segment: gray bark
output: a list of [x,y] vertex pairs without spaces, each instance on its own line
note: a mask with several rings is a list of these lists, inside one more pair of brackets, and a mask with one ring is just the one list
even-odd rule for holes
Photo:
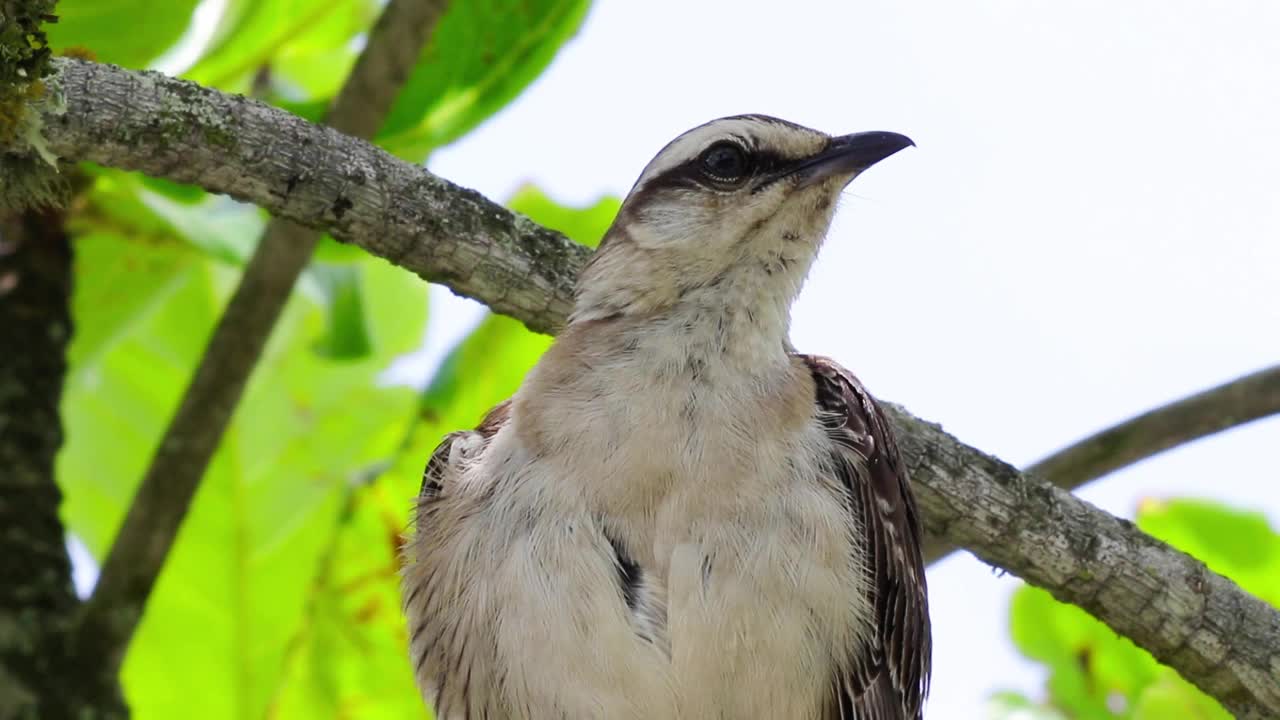
[[1107,513],[1057,487],[954,439],[938,426],[920,420],[898,406],[888,408],[910,469],[926,530],[968,550],[984,562],[1008,570],[1066,602],[1077,605],[1151,653],[1242,718],[1280,718],[1280,613],[1195,559],[1147,535],[1130,522]]
[[[278,215],[359,245],[427,279],[443,283],[541,331],[555,331],[570,308],[573,278],[589,251],[479,196],[363,143],[264,105],[164,77],[73,61],[59,61],[66,113],[47,117],[46,138],[52,151],[69,160],[87,160],[193,184],[259,205]],[[986,560],[1079,605],[1174,668],[1242,719],[1280,717],[1280,614],[1201,563],[1145,535],[1134,526],[956,440],[896,407],[891,414],[912,468],[926,526]]]
[[[1024,472],[1068,491],[1170,449],[1280,412],[1280,366],[1273,366],[1154,409],[1099,432],[1058,451],[1026,468]],[[936,562],[957,549],[953,542],[930,533],[923,548],[926,562]]]
[[475,192],[454,185],[348,135],[316,125],[256,101],[225,94],[153,72],[131,72],[105,65],[59,58],[60,85],[67,107],[62,116],[47,115],[45,137],[52,152],[68,160],[87,160],[194,185],[264,207],[272,213],[362,247],[433,282],[440,282],[542,332],[554,332],[570,309],[576,269],[591,251],[504,209]]

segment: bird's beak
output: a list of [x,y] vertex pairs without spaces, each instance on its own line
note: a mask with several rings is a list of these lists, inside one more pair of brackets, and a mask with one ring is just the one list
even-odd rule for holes
[[904,135],[885,131],[872,131],[852,134],[833,138],[827,147],[815,155],[800,162],[790,173],[798,178],[800,187],[806,187],[833,177],[844,177],[849,181],[863,170],[909,146],[914,146],[914,142]]

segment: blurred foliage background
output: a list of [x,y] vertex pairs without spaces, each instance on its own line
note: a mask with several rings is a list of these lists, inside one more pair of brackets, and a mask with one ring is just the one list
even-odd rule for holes
[[[361,251],[326,238],[290,302],[206,478],[128,654],[122,682],[137,718],[403,718],[427,716],[411,678],[399,605],[397,554],[425,459],[445,432],[474,424],[489,407],[510,395],[550,341],[501,316],[489,316],[453,349],[424,390],[392,385],[383,376],[393,360],[421,347],[429,318],[426,287],[419,279]],[[197,190],[104,168],[83,167],[88,183],[68,214],[75,245],[74,337],[63,404],[67,441],[57,464],[67,526],[97,560],[102,558],[244,262],[267,220],[264,212]],[[198,0],[62,0],[49,34],[55,50],[87,49],[100,61],[147,69],[193,43],[197,22],[213,32],[180,74],[203,84],[259,98],[314,120],[337,92],[381,6],[376,0],[229,0],[197,10]],[[404,159],[427,163],[431,151],[467,133],[522,92],[581,25],[588,0],[456,0],[442,20],[376,142]],[[1077,608],[1060,604],[1039,589],[1023,588],[1009,612],[1012,637],[1025,656],[1047,669],[1046,691],[1036,699],[1009,692],[993,697],[992,716],[1015,718],[1227,718],[1215,702]],[[1280,605],[1280,538],[1262,517],[1194,501],[1152,502],[1139,513],[1143,529],[1196,556],[1266,600]],[[568,208],[529,186],[507,201],[510,207],[589,245],[598,241],[619,206],[613,197],[586,208]]]

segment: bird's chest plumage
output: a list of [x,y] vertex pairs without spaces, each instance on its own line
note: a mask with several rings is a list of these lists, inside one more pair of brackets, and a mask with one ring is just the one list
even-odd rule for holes
[[[839,655],[862,631],[862,560],[854,547],[848,496],[831,478],[829,440],[813,410],[811,387],[786,364],[771,375],[731,379],[695,362],[692,371],[673,362],[643,373],[613,370],[607,382],[628,384],[629,403],[592,404],[576,398],[594,393],[592,379],[586,375],[528,422],[545,423],[533,449],[539,496],[578,513],[595,533],[590,554],[614,585],[591,588],[563,586],[564,604],[580,603],[583,594],[625,606],[620,616],[631,631],[605,634],[630,639],[601,649],[603,663],[631,667],[636,688],[622,695],[644,697],[641,687],[665,687],[669,704],[649,698],[637,711],[647,717],[664,717],[660,708],[670,708],[671,717],[819,717]],[[629,572],[608,574],[616,564]],[[651,663],[655,647],[662,660]],[[620,593],[618,583],[634,585]]]

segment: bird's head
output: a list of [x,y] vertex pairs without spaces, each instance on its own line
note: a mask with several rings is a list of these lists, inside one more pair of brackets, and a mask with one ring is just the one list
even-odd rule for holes
[[580,276],[574,320],[669,311],[683,303],[759,305],[786,314],[827,231],[841,190],[864,169],[914,143],[902,134],[872,131],[836,137],[772,117],[748,115],[718,119],[688,131],[665,146],[641,173],[598,250]]

